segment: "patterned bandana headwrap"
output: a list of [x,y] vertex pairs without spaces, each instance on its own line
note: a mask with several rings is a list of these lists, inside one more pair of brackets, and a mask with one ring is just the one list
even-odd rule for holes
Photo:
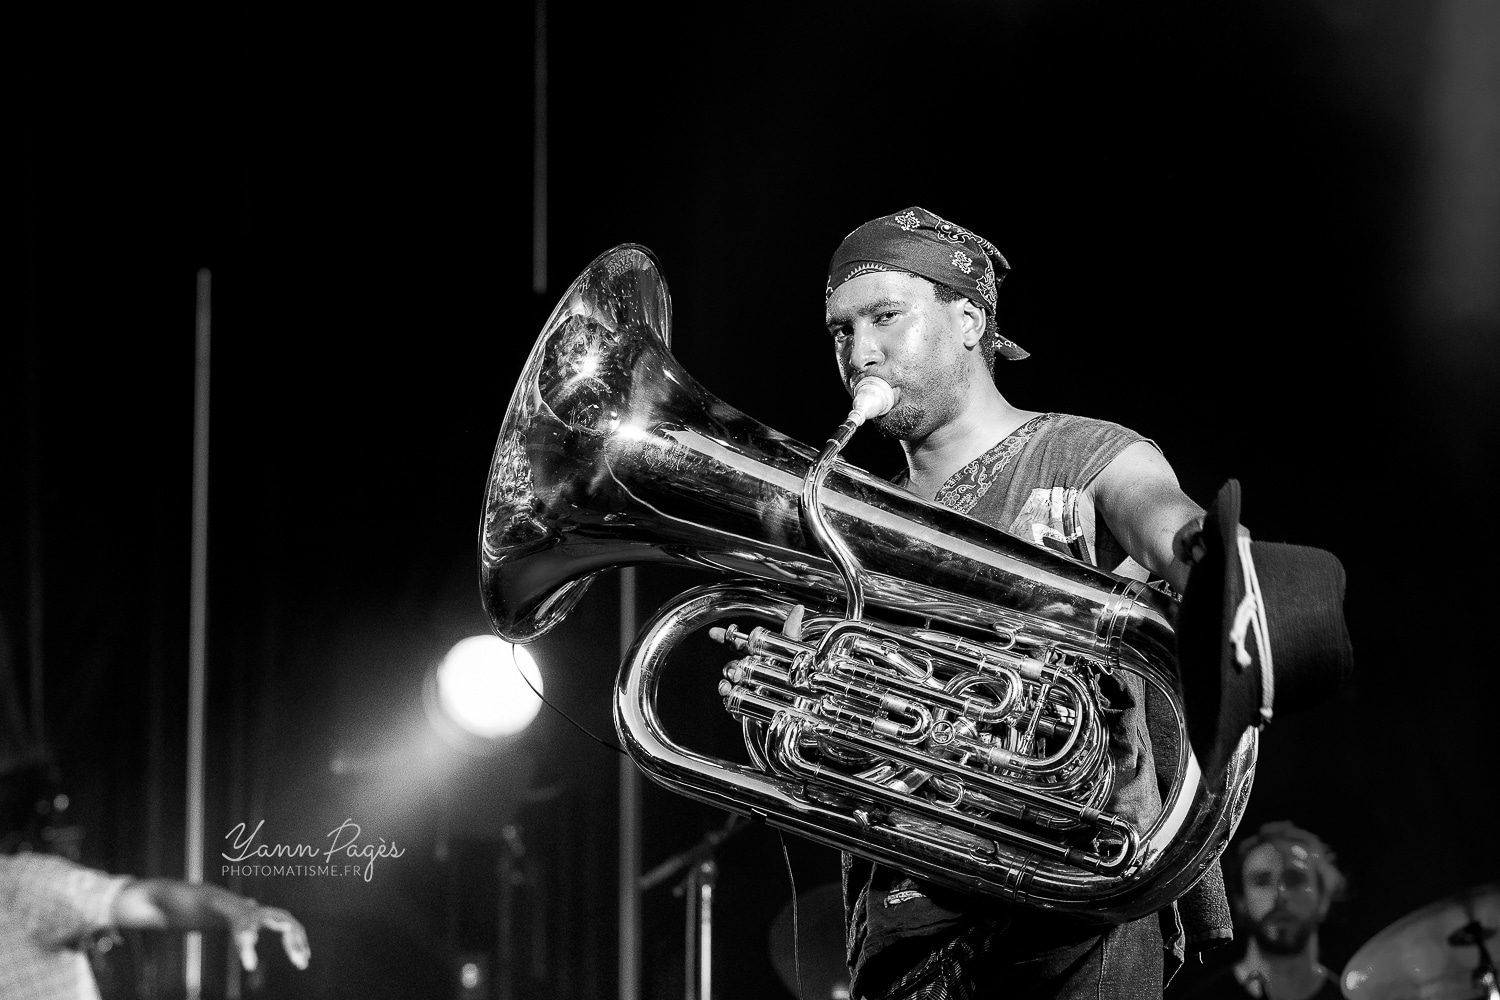
[[[865,223],[849,234],[836,250],[830,263],[825,299],[842,283],[870,271],[903,271],[946,285],[987,310],[993,328],[997,289],[1010,267],[992,243],[918,206]],[[1030,353],[996,333],[996,354],[1015,361],[1027,357]]]

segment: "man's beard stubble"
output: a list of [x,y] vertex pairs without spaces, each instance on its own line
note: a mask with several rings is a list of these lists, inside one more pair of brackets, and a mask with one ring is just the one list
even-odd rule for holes
[[[936,395],[920,394],[909,387],[902,387],[900,400],[891,411],[872,421],[883,435],[902,441],[913,441],[921,429],[926,428],[923,433],[930,433],[937,424],[942,424],[960,412],[962,402],[970,398],[974,376],[972,371],[964,366],[961,359],[955,359],[949,368],[927,372],[923,379],[928,387],[937,386],[940,390]],[[929,426],[929,417],[936,422]]]
[[892,410],[873,421],[877,429],[882,435],[899,440],[910,440],[917,428],[921,426],[926,416],[925,410],[918,406],[899,402]]
[[1304,951],[1311,938],[1314,925],[1305,921],[1282,919],[1272,922],[1271,917],[1286,917],[1285,911],[1273,910],[1254,924],[1252,932],[1262,951],[1279,955],[1294,955]]

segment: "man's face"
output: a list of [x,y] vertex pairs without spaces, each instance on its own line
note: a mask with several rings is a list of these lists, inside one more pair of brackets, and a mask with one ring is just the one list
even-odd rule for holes
[[1327,911],[1314,861],[1300,844],[1274,841],[1258,845],[1245,858],[1242,875],[1242,899],[1245,912],[1253,924],[1253,934],[1263,950],[1278,954],[1295,954],[1303,950]]
[[851,395],[855,384],[864,376],[877,375],[901,391],[897,406],[875,422],[883,432],[905,440],[920,439],[955,416],[973,385],[975,353],[965,345],[965,300],[942,304],[935,299],[931,282],[903,272],[872,272],[853,278],[839,286],[828,301],[825,319],[834,347],[841,380]]

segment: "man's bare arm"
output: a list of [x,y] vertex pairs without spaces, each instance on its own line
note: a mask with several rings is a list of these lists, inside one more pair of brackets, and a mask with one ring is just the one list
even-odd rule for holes
[[285,910],[264,906],[219,886],[210,884],[193,884],[173,879],[139,879],[129,883],[115,899],[112,916],[115,926],[124,929],[168,928],[186,930],[228,929],[233,937],[245,969],[252,972],[257,965],[256,947],[259,931],[263,927],[280,933],[287,956],[298,969],[306,968],[310,957],[310,948],[303,926]]
[[1128,552],[1141,565],[1166,580],[1178,592],[1185,591],[1189,567],[1202,555],[1201,532],[1204,511],[1182,491],[1171,465],[1155,446],[1143,441],[1128,446],[1103,471],[1093,485],[1096,510]]

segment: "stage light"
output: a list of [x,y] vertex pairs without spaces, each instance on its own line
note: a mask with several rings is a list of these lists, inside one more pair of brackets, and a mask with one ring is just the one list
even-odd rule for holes
[[482,981],[482,975],[479,966],[473,962],[466,962],[462,967],[460,975],[461,986],[465,991],[473,992],[479,987]]
[[434,681],[437,706],[448,719],[467,733],[488,740],[514,735],[525,729],[537,715],[541,704],[542,679],[534,659],[526,649],[493,636],[474,636],[455,644],[436,669]]

